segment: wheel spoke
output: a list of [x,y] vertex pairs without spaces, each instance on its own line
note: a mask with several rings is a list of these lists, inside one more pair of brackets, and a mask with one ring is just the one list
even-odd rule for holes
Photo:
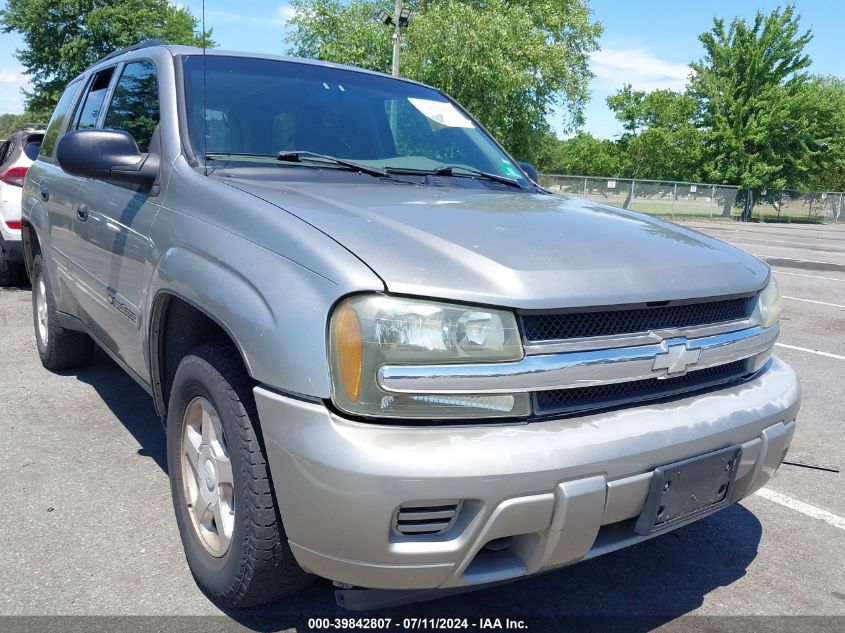
[[231,531],[229,527],[231,523],[231,519],[228,515],[228,511],[223,508],[221,503],[217,502],[212,509],[214,516],[214,520],[221,550],[225,552],[228,548],[231,537]]
[[232,467],[229,458],[218,457],[215,462],[217,468],[218,478],[218,485],[226,485],[233,487],[234,485]]
[[201,400],[202,414],[202,420],[201,424],[202,430],[202,444],[208,446],[214,450],[218,442],[218,435],[215,423],[216,422],[217,414],[212,405],[206,399]]
[[191,509],[195,517],[197,524],[201,525],[208,520],[208,515],[211,508],[211,503],[203,499],[202,495],[198,493]]
[[195,445],[191,437],[187,435],[185,443],[185,454],[195,473],[199,474],[200,446]]

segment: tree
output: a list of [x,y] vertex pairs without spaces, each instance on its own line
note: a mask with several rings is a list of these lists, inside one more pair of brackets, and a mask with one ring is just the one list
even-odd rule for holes
[[0,140],[5,140],[13,133],[25,127],[44,128],[46,125],[46,120],[42,119],[27,112],[23,114],[16,114],[8,113],[0,114]]
[[[536,161],[549,128],[548,119],[553,110],[563,113],[569,128],[583,122],[583,109],[588,98],[589,54],[596,49],[602,26],[592,20],[586,0],[419,0],[408,3],[415,15],[403,36],[402,75],[439,87],[462,103],[520,160]],[[293,54],[360,66],[387,72],[390,67],[390,31],[374,18],[379,9],[393,10],[393,3],[388,0],[293,0],[294,12],[287,41]]]
[[[753,189],[799,187],[806,182],[805,176],[811,171],[815,129],[807,124],[812,112],[804,90],[809,81],[805,69],[812,63],[804,51],[812,36],[810,30],[800,33],[800,20],[793,5],[765,14],[759,11],[750,25],[743,18],[735,18],[727,29],[723,19],[715,18],[713,28],[699,36],[705,50],[705,57],[692,64],[691,89],[700,104],[700,124],[706,131],[706,150],[711,164],[710,177],[717,182],[739,185],[750,193]],[[742,218],[750,219],[753,207],[753,194],[748,194]]]
[[608,105],[622,125],[625,131],[619,139],[620,153],[624,159],[623,170],[628,177],[661,180],[697,181],[701,179],[704,139],[703,135],[694,122],[697,106],[696,100],[688,94],[664,89],[651,92],[635,91],[628,83],[614,95],[607,98]]
[[796,108],[802,115],[799,123],[808,127],[808,135],[813,142],[807,147],[810,157],[803,180],[809,189],[829,191],[845,191],[845,80],[836,77],[824,76],[815,76],[810,78],[801,94],[801,99]]
[[110,52],[147,39],[160,39],[173,44],[212,45],[211,31],[196,35],[197,21],[187,9],[175,7],[166,0],[8,0],[4,9],[0,10],[0,28],[7,33],[14,31],[22,35],[25,47],[17,52],[17,57],[30,77],[32,88],[25,92],[27,109],[41,116],[49,115],[66,84],[88,66]]
[[539,155],[537,164],[539,171],[547,173],[581,175],[588,176],[622,177],[622,156],[618,144],[610,140],[597,139],[589,134],[580,131],[572,137],[565,140],[560,140],[550,134]]

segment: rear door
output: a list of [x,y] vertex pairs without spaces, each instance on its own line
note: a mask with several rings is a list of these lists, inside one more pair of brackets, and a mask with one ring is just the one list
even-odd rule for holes
[[68,85],[60,98],[48,125],[39,149],[38,158],[30,167],[30,192],[23,204],[32,206],[26,210],[29,216],[35,219],[46,216],[46,222],[38,228],[46,234],[41,234],[42,246],[48,250],[45,254],[45,260],[52,283],[56,300],[61,311],[74,313],[73,304],[70,299],[73,290],[68,268],[68,252],[72,243],[72,226],[76,193],[82,179],[63,172],[55,161],[55,151],[58,140],[68,127],[77,98],[83,82],[79,80]]
[[[141,376],[147,375],[140,330],[142,321],[141,307],[144,303],[146,271],[150,228],[160,207],[150,189],[86,178],[77,193],[74,232],[78,244],[76,248],[79,283],[83,286],[80,302],[90,329],[133,370]],[[150,60],[126,62],[117,69],[117,76],[106,102],[107,106],[97,122],[96,127],[127,131],[132,135],[142,152],[148,152],[156,142],[159,119],[159,96],[156,68]]]

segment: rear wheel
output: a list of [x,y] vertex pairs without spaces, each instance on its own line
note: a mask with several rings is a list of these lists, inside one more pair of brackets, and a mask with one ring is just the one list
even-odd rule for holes
[[273,496],[268,467],[261,445],[257,414],[251,390],[253,383],[244,368],[237,350],[229,346],[206,344],[193,350],[180,362],[173,381],[167,418],[168,467],[177,522],[188,562],[198,584],[213,599],[226,607],[237,608],[266,603],[301,589],[313,578],[298,566],[288,545]]
[[41,255],[35,255],[32,272],[32,292],[33,316],[38,353],[43,366],[48,369],[54,371],[76,368],[88,363],[93,353],[94,342],[87,334],[62,328],[60,324],[51,287]]

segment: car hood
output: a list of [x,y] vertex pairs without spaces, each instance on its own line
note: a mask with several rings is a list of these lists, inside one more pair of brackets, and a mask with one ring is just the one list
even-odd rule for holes
[[382,183],[292,183],[269,180],[220,178],[227,183],[282,208],[332,237],[368,265],[384,282],[389,292],[528,309],[594,306],[721,296],[760,290],[769,275],[767,265],[743,251],[695,231],[632,212],[573,197],[529,193]]

